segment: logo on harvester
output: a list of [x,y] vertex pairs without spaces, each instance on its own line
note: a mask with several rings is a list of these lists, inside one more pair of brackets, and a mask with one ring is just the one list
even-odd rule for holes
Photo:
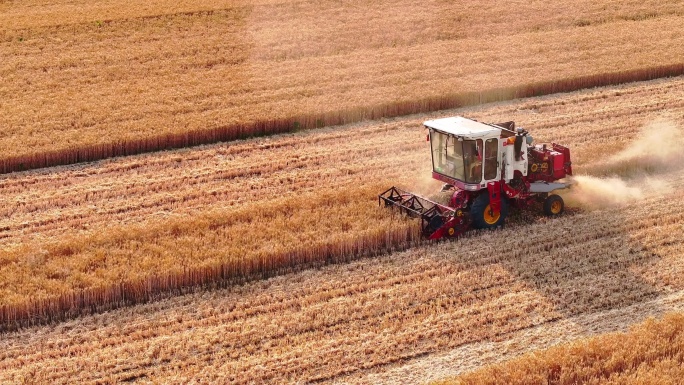
[[455,232],[454,228],[449,228],[448,233],[451,236],[453,236]]
[[541,172],[546,173],[548,169],[549,166],[548,163],[533,163],[532,165],[531,163],[530,170],[531,172],[535,173],[541,169]]

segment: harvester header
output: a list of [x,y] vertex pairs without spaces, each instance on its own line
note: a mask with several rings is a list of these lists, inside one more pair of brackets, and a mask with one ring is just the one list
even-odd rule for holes
[[379,202],[388,207],[396,207],[411,216],[421,218],[424,237],[431,239],[446,237],[455,237],[471,228],[490,228],[503,226],[509,207],[526,207],[535,201],[542,201],[544,213],[551,216],[560,215],[564,209],[563,198],[553,192],[570,186],[561,180],[572,173],[570,149],[556,143],[533,145],[533,137],[524,129],[515,127],[515,122],[491,124],[461,117],[450,117],[423,122],[428,130],[431,154],[433,178],[445,182],[441,192],[452,192],[447,206],[395,187],[389,189],[379,195]]

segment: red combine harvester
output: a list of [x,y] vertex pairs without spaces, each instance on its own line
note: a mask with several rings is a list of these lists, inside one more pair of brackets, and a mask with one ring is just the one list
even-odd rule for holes
[[514,122],[489,124],[461,117],[451,117],[423,122],[428,131],[432,156],[433,178],[445,182],[441,192],[453,191],[448,206],[440,204],[395,187],[391,188],[379,195],[379,203],[389,207],[396,207],[411,216],[421,218],[423,235],[429,239],[439,239],[445,237],[456,237],[471,228],[482,229],[498,227],[503,225],[510,206],[525,207],[536,201],[543,202],[544,213],[553,217],[564,212],[563,198],[552,193],[556,190],[567,188],[569,184],[558,181],[572,174],[569,148],[557,144],[532,146],[533,138],[522,128],[515,128]]

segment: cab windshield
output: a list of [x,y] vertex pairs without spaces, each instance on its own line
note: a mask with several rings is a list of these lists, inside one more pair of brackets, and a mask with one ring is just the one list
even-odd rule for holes
[[483,147],[482,140],[459,140],[457,137],[441,133],[433,130],[430,135],[432,151],[433,169],[436,172],[455,179],[468,183],[480,183],[482,179],[482,158],[481,151]]

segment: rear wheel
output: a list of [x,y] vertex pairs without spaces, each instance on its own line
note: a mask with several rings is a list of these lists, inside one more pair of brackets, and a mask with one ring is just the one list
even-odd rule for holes
[[479,229],[488,229],[503,226],[506,217],[508,212],[508,205],[505,198],[501,198],[501,208],[499,213],[494,213],[491,208],[489,194],[485,192],[476,197],[471,207],[470,214],[472,219],[473,227]]
[[556,216],[561,214],[564,210],[564,202],[562,198],[558,195],[549,195],[544,202],[544,211],[545,215],[550,216]]

